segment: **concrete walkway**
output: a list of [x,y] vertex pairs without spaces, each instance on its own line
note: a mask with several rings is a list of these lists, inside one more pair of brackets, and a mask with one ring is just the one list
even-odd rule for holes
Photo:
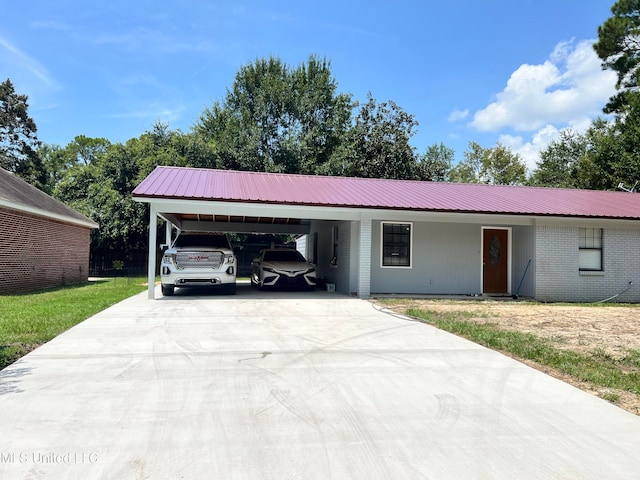
[[326,292],[260,294],[241,288],[237,296],[179,296],[150,301],[144,292],[89,319],[0,372],[0,479],[338,479],[545,479],[640,479],[640,418],[494,352],[426,325],[384,313],[369,302]]

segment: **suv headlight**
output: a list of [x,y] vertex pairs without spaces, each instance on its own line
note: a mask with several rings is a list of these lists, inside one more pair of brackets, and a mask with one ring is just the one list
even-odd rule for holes
[[233,254],[225,254],[224,264],[230,264],[234,263],[235,259]]
[[175,254],[164,254],[163,259],[163,263],[174,265],[175,265]]

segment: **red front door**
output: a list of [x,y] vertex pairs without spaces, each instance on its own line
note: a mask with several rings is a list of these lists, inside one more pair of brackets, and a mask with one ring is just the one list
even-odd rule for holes
[[501,229],[485,229],[483,232],[483,293],[508,293],[508,231]]

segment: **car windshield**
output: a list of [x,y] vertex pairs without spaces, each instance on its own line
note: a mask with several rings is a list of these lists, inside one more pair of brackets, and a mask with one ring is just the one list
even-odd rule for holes
[[180,234],[173,245],[176,247],[197,247],[220,248],[229,248],[229,244],[226,236],[217,234]]
[[265,251],[263,259],[265,261],[281,261],[300,262],[304,262],[306,261],[302,255],[298,251],[294,250],[283,250],[281,251]]

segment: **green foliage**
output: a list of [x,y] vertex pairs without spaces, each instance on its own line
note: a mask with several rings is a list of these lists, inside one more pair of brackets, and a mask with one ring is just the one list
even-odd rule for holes
[[205,109],[194,129],[195,134],[212,143],[216,160],[221,168],[255,171],[298,173],[315,173],[332,158],[333,154],[340,147],[349,124],[351,109],[351,95],[337,93],[337,84],[331,75],[329,62],[311,55],[307,63],[294,68],[289,67],[278,58],[260,59],[241,68],[223,102],[216,101],[211,108]]
[[193,134],[184,134],[179,131],[171,131],[166,124],[156,123],[151,130],[122,144],[112,144],[104,139],[93,139],[82,136],[77,137],[64,148],[50,147],[43,148],[45,164],[51,166],[52,192],[55,197],[97,222],[101,228],[92,232],[92,251],[120,251],[124,257],[136,253],[147,249],[148,207],[132,199],[132,191],[157,165],[213,167],[211,145]]
[[607,188],[615,188],[620,181],[631,185],[640,180],[640,93],[634,92],[627,96],[628,103],[623,107],[614,122],[605,143],[606,149],[595,161],[608,176]]
[[619,0],[610,8],[613,16],[606,20],[598,29],[598,40],[594,45],[594,49],[602,61],[603,67],[614,70],[617,75],[617,88],[620,92],[611,98],[605,109],[605,113],[618,113],[629,103],[628,95],[637,91],[640,84],[640,45],[638,41],[640,34],[640,0]]
[[341,171],[329,171],[335,174],[345,174],[349,176],[373,178],[408,179],[415,178],[417,157],[413,148],[409,142],[414,133],[413,130],[418,124],[413,116],[405,112],[393,101],[378,103],[369,92],[368,101],[360,107],[355,123],[348,133],[346,146],[343,150],[344,154],[341,159]]
[[31,184],[39,188],[43,188],[47,181],[43,174],[40,158],[37,154],[37,149],[40,143],[37,137],[37,128],[35,123],[28,113],[28,96],[17,94],[11,81],[8,79],[0,84],[0,167],[17,174]]
[[419,159],[416,169],[416,178],[421,180],[436,181],[444,181],[448,180],[449,172],[451,170],[455,155],[454,150],[441,143],[429,146],[423,155]]
[[499,143],[493,148],[484,148],[474,142],[470,142],[468,149],[464,153],[464,159],[449,172],[449,179],[454,182],[473,183],[481,183],[499,185],[523,185],[526,180],[526,167],[519,155],[513,153],[510,149]]
[[485,149],[475,142],[469,142],[467,150],[463,154],[463,160],[458,163],[449,173],[449,178],[452,182],[469,183],[482,183],[480,176],[481,175],[482,159],[484,155]]
[[580,188],[599,190],[614,190],[621,183],[630,187],[640,180],[640,93],[629,93],[626,97],[629,103],[621,107],[620,111],[613,121],[608,122],[601,119],[595,120],[585,135],[585,152],[571,171],[573,186]]
[[77,135],[74,139],[67,147],[68,154],[73,158],[73,163],[87,165],[94,162],[97,158],[105,153],[110,145],[109,139],[101,138],[90,138],[83,135]]
[[522,160],[518,154],[514,154],[511,150],[499,143],[496,147],[487,150],[482,159],[482,166],[480,176],[486,183],[497,185],[521,185],[525,183],[526,179],[526,167]]
[[540,152],[540,161],[529,180],[529,185],[564,188],[579,188],[583,187],[580,177],[580,171],[584,165],[589,145],[589,137],[585,134],[579,134],[570,130],[565,130],[560,133],[559,138],[551,142],[545,149]]

